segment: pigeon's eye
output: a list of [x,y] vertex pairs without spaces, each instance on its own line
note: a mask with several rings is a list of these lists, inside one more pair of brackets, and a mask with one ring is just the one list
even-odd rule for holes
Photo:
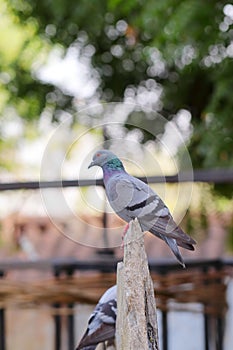
[[96,157],[100,157],[100,153],[98,153],[97,152]]

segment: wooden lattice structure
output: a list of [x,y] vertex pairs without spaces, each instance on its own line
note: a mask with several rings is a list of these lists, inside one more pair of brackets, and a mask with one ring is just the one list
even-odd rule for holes
[[[37,306],[43,304],[49,304],[58,303],[62,304],[77,303],[81,303],[96,304],[102,294],[108,288],[116,283],[116,278],[115,273],[93,273],[95,272],[76,276],[64,276],[61,278],[48,278],[35,281],[22,281],[2,279],[0,285],[0,307],[2,308],[15,306],[20,307]],[[226,287],[225,278],[227,275],[227,269],[218,271],[214,269],[206,272],[195,269],[184,270],[168,272],[166,275],[157,273],[152,271],[151,275],[153,280],[156,291],[157,307],[162,310],[169,310],[169,301],[173,301],[182,304],[182,310],[189,310],[188,303],[200,303],[205,305],[205,312],[214,315],[221,315],[225,312],[227,307],[226,298]]]

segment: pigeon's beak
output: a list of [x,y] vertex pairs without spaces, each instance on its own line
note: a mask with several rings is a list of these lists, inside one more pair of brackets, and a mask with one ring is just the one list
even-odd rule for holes
[[94,161],[93,161],[89,164],[88,169],[96,165]]

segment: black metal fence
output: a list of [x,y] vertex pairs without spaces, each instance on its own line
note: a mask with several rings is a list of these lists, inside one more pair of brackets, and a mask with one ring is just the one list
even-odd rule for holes
[[[138,177],[143,181],[149,183],[155,184],[162,183],[169,183],[196,182],[203,182],[219,184],[233,183],[233,169],[221,169],[215,168],[217,169],[206,170],[208,169],[198,169],[193,171],[193,173],[189,171],[185,171],[178,173],[180,174],[165,176],[158,176]],[[17,190],[28,190],[37,189],[67,187],[78,187],[99,186],[103,186],[103,179],[78,179],[76,180],[67,180],[45,181],[36,181],[18,182],[0,183],[0,191]]]

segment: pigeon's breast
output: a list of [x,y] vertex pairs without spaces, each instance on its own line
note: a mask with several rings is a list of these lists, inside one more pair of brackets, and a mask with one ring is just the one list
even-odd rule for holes
[[130,182],[122,181],[122,177],[123,176],[115,174],[117,175],[111,177],[107,182],[106,184],[105,184],[107,197],[111,206],[114,210],[118,214],[124,210],[131,202],[133,198],[134,194],[134,189],[135,191],[133,184]]

